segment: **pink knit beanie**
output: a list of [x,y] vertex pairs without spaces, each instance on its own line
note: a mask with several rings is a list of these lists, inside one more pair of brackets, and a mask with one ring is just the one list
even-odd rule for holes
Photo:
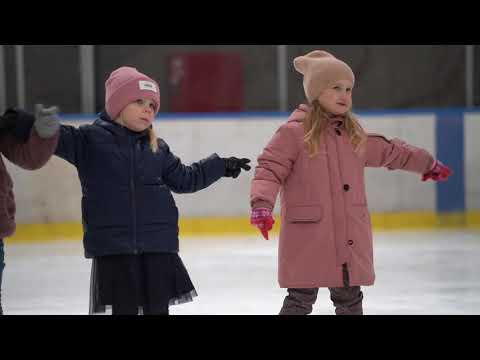
[[294,59],[294,68],[304,76],[303,85],[307,98],[310,103],[318,97],[322,91],[328,87],[332,83],[339,80],[348,80],[355,84],[355,77],[351,68],[344,62],[336,58],[331,54],[325,51],[317,50]]
[[147,98],[152,100],[155,104],[155,114],[157,114],[160,108],[160,96],[158,84],[151,78],[139,72],[135,68],[123,66],[119,68],[111,73],[105,84],[106,93],[105,104],[106,110],[111,119],[115,120],[123,109],[129,104],[141,98]]

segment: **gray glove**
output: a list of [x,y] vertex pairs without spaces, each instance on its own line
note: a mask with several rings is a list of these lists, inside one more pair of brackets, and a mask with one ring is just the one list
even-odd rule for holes
[[42,138],[50,138],[56,134],[60,127],[60,120],[58,114],[59,109],[55,106],[48,108],[44,108],[42,104],[35,104],[35,119],[34,126],[38,134]]

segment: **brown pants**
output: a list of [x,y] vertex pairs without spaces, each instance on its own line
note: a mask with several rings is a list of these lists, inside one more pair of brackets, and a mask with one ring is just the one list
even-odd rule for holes
[[[331,301],[332,301],[335,307],[335,311],[336,315],[363,315],[362,301],[363,297],[360,286],[349,287],[348,269],[345,263],[343,266],[343,275],[344,287],[333,288],[329,288]],[[319,288],[306,288],[302,289],[288,288],[288,295],[285,299],[279,315],[307,315],[311,313],[313,308],[313,305],[316,301]]]

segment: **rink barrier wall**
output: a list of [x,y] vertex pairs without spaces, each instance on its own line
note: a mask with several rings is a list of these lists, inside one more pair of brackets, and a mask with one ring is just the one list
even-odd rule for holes
[[[398,111],[379,111],[357,112],[368,132],[380,132],[388,137],[398,137],[416,145],[423,146],[452,168],[455,174],[447,183],[421,183],[417,177],[401,172],[391,172],[375,169],[366,171],[367,192],[374,230],[465,228],[480,229],[480,146],[476,140],[480,132],[480,110],[452,108]],[[32,172],[27,172],[5,161],[15,185],[14,189],[17,202],[17,232],[9,241],[40,241],[71,238],[77,240],[82,237],[80,206],[80,187],[75,168],[62,160],[54,157],[45,168]],[[234,155],[250,157],[254,161],[275,131],[289,116],[285,113],[263,113],[222,114],[162,114],[155,123],[155,128],[167,141],[175,153],[187,164],[207,156],[216,151],[222,156]],[[194,195],[174,195],[181,214],[180,236],[204,236],[238,234],[256,234],[256,230],[249,224],[248,192],[253,171],[236,180],[224,179],[212,190],[207,189]],[[76,126],[91,122],[96,117],[85,115],[62,115],[62,122]],[[275,208],[275,214],[277,218],[279,209]]]
[[[460,229],[480,231],[480,211],[470,211],[457,213],[441,214],[430,212],[412,212],[375,214],[371,215],[373,231],[426,231],[452,229]],[[256,236],[261,238],[260,234],[249,222],[249,217],[211,218],[184,218],[179,221],[180,238],[192,237],[199,238],[222,236]],[[78,241],[84,237],[81,223],[46,224],[21,224],[17,226],[17,230],[14,236],[6,239],[6,242],[24,243],[58,241]],[[273,241],[277,237],[281,223],[280,219],[276,219],[276,223],[271,233]]]

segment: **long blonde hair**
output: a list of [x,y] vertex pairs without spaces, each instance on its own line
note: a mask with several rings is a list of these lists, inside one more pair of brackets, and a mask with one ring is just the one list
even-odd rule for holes
[[[154,153],[157,153],[159,148],[158,145],[158,141],[156,133],[152,124],[148,129],[149,142],[151,151]],[[124,123],[123,116],[123,111],[122,111],[116,121],[120,123],[121,126],[126,127]]]
[[157,136],[154,129],[153,124],[152,125],[148,130],[149,140],[151,150],[153,153],[157,153],[159,148],[158,145],[158,141]]
[[[319,146],[320,145],[323,133],[327,127],[329,122],[327,113],[320,104],[318,100],[314,100],[310,105],[310,110],[304,120],[304,126],[305,130],[304,141],[307,145],[310,157],[313,157],[318,154]],[[361,147],[366,140],[367,136],[357,119],[350,110],[345,115],[344,125],[347,134],[356,152],[360,150]]]

